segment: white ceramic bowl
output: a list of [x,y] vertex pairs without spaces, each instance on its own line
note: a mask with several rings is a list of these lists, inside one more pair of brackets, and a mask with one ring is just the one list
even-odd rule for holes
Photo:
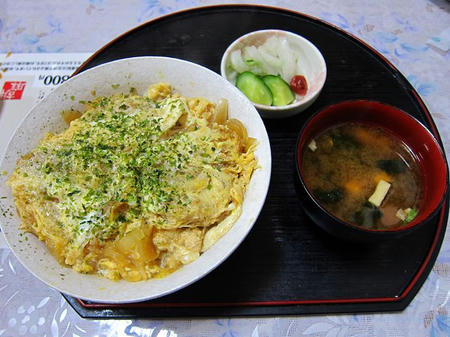
[[289,105],[281,106],[271,106],[253,103],[260,113],[262,117],[274,119],[277,118],[283,118],[295,115],[309,107],[318,97],[325,83],[327,72],[326,64],[323,56],[316,46],[302,36],[287,31],[270,29],[255,31],[247,34],[240,37],[236,40],[228,47],[223,55],[221,62],[221,75],[229,80],[230,70],[229,65],[231,52],[241,49],[248,46],[261,46],[268,38],[273,36],[285,38],[292,47],[299,51],[298,56],[302,71],[308,83],[308,90],[305,96],[296,95],[295,101]]
[[[264,203],[269,184],[271,171],[271,154],[268,136],[260,116],[248,99],[236,88],[222,77],[206,68],[186,61],[162,57],[139,57],[124,59],[101,65],[86,71],[72,78],[59,87],[29,112],[15,132],[8,145],[6,154],[1,164],[0,170],[5,170],[9,173],[0,177],[0,196],[7,196],[0,200],[0,223],[8,244],[16,256],[29,271],[45,283],[68,295],[87,300],[109,303],[121,303],[142,301],[159,297],[171,293],[188,285],[201,278],[214,269],[234,251],[246,236],[255,222]],[[81,274],[60,265],[49,253],[45,245],[32,234],[24,234],[18,229],[20,221],[15,211],[14,201],[9,188],[5,186],[5,182],[14,169],[18,159],[36,146],[45,132],[59,132],[67,127],[63,121],[60,112],[72,108],[81,108],[77,101],[92,99],[91,93],[93,89],[98,96],[128,91],[132,86],[141,94],[145,93],[149,85],[160,81],[171,83],[176,91],[187,97],[203,97],[216,103],[221,97],[228,100],[230,117],[239,118],[247,128],[249,135],[257,139],[259,144],[255,153],[261,167],[254,172],[244,199],[242,215],[227,234],[195,261],[164,278],[132,283],[125,281],[113,281],[94,275]],[[6,216],[1,216],[8,209]]]

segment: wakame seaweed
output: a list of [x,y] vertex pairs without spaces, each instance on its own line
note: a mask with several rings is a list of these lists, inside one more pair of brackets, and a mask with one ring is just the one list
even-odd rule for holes
[[346,133],[339,133],[331,135],[331,138],[333,142],[333,146],[337,148],[347,148],[345,149],[359,148],[361,145],[354,137]]
[[328,191],[322,190],[324,189],[316,188],[318,189],[314,189],[313,193],[319,200],[320,201],[326,204],[334,204],[338,202],[343,198],[344,194],[343,190],[339,188],[331,189],[333,190]]
[[377,163],[377,167],[389,174],[396,174],[403,173],[405,172],[407,167],[405,163],[401,160],[397,159],[388,159],[384,160],[378,160]]
[[381,218],[383,214],[378,208],[369,202],[365,202],[363,206],[360,211],[356,212],[352,218],[351,221],[355,222],[359,225],[365,228],[375,228],[375,224],[377,220]]

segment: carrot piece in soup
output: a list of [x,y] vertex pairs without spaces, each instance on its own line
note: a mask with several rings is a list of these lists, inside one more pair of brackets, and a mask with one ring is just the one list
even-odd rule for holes
[[384,148],[389,147],[390,143],[388,138],[384,137],[377,137],[371,132],[363,128],[356,128],[353,133],[353,135],[357,141],[363,144],[374,147],[379,147]]
[[391,183],[393,181],[392,177],[388,175],[388,174],[383,171],[378,171],[373,178],[374,182],[378,184],[379,181],[382,180],[386,181]]
[[355,179],[353,179],[348,181],[344,184],[344,186],[345,190],[351,194],[356,195],[360,194],[362,190],[362,186],[359,180]]

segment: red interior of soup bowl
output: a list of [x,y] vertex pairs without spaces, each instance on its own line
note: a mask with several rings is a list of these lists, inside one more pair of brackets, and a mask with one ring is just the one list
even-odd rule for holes
[[442,202],[446,193],[448,184],[448,168],[443,152],[439,144],[429,130],[413,117],[395,107],[375,101],[356,100],[343,102],[332,105],[317,113],[306,123],[299,138],[297,152],[297,163],[301,179],[304,179],[301,162],[303,150],[312,138],[329,127],[350,122],[362,123],[379,126],[390,132],[405,143],[410,149],[416,159],[422,173],[423,181],[423,200],[417,217],[409,224],[400,228],[381,230],[366,230],[379,232],[392,231],[402,231],[423,222],[438,209]]

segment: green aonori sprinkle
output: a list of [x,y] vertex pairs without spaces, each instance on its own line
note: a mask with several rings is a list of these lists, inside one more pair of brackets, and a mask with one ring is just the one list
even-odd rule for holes
[[404,221],[405,224],[410,222],[414,220],[417,216],[418,214],[418,210],[414,208],[412,208],[408,213]]
[[[181,114],[185,113],[185,103],[179,98],[169,98],[157,104],[143,96],[115,95],[111,97],[99,97],[88,103],[88,108],[78,120],[70,137],[53,137],[36,149],[34,154],[35,160],[27,161],[28,170],[38,170],[44,186],[46,200],[57,200],[56,206],[65,219],[66,229],[70,231],[75,245],[81,245],[92,237],[96,237],[100,240],[106,240],[117,235],[123,223],[138,221],[142,214],[152,213],[158,215],[189,203],[189,199],[184,193],[182,188],[176,186],[172,183],[178,174],[189,180],[193,178],[190,174],[184,171],[191,155],[195,153],[199,156],[201,150],[205,159],[205,149],[196,148],[187,132],[179,132],[169,137],[161,137],[166,131],[173,127]],[[114,206],[125,202],[129,207],[126,215],[110,213]],[[30,172],[25,169],[23,173]]]

